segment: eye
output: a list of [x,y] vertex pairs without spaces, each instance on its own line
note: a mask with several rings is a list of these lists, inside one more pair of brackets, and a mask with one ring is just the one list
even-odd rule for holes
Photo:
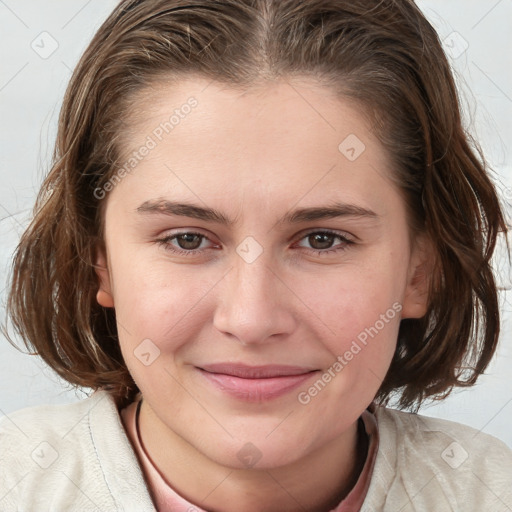
[[163,246],[166,250],[177,254],[189,256],[196,255],[203,252],[205,248],[200,248],[203,244],[203,242],[209,240],[206,236],[200,233],[187,231],[173,234],[157,240],[158,244]]
[[[303,240],[310,244],[312,252],[319,255],[329,253],[337,252],[346,250],[348,246],[354,244],[354,241],[350,239],[346,236],[336,232],[327,230],[320,231],[313,231],[306,234],[301,240]],[[336,245],[333,245],[337,239],[340,242]],[[300,248],[305,246],[299,243]]]
[[[328,230],[323,230],[319,231],[312,231],[303,236],[297,245],[317,255],[322,255],[344,251],[355,242],[343,234]],[[169,235],[157,240],[158,244],[163,246],[165,250],[175,254],[187,256],[193,256],[201,254],[209,249],[207,242],[211,242],[206,236],[197,232],[185,231]],[[309,249],[303,245],[303,240],[310,245]],[[339,243],[335,244],[336,240]]]

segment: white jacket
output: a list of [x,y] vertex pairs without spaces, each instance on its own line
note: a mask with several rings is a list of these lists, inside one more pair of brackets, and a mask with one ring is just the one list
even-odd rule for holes
[[[69,405],[35,407],[22,410],[5,417],[0,422],[0,512],[132,511],[155,511],[134,451],[126,435],[113,400],[105,391],[98,391],[89,398]],[[376,414],[379,426],[380,444],[368,494],[361,510],[366,512],[512,512],[512,451],[501,441],[463,425],[390,409],[377,407]]]

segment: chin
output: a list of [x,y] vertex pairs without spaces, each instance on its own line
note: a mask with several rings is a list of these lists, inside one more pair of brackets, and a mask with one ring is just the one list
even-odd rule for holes
[[254,441],[241,441],[237,439],[233,440],[229,446],[216,445],[214,451],[211,444],[208,449],[203,451],[204,455],[217,463],[234,470],[269,470],[286,466],[295,462],[307,454],[298,451],[297,446],[301,444],[294,442],[286,445],[281,442],[277,445],[256,435]]

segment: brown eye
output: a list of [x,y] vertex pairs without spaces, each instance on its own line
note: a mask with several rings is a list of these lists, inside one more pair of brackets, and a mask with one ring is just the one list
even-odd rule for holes
[[193,233],[186,233],[175,236],[175,240],[177,241],[178,245],[181,249],[188,250],[193,250],[199,248],[204,237],[201,235]]
[[310,244],[313,249],[318,249],[318,250],[330,248],[334,242],[334,239],[338,236],[328,233],[315,233],[308,236],[308,240]]
[[[170,235],[156,241],[158,244],[163,246],[166,251],[177,254],[187,256],[196,256],[208,250],[208,243],[212,244],[207,237],[201,233],[189,232],[183,232]],[[202,243],[206,241],[206,245]]]
[[312,231],[305,234],[301,239],[298,246],[318,255],[327,255],[325,254],[340,252],[347,249],[351,244],[352,246],[355,242],[350,239],[348,233],[347,236],[340,233],[328,231]]

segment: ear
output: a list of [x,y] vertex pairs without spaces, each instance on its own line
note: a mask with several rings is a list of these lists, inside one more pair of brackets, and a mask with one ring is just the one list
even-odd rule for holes
[[435,265],[435,261],[433,245],[430,239],[425,235],[418,235],[414,241],[408,272],[407,283],[403,303],[402,318],[420,318],[424,316],[428,310],[430,285]]
[[98,276],[99,286],[96,296],[97,302],[102,306],[108,308],[114,308],[114,301],[112,293],[112,289],[110,279],[110,274],[108,268],[108,262],[104,245],[103,244],[96,247],[95,268],[96,275]]

